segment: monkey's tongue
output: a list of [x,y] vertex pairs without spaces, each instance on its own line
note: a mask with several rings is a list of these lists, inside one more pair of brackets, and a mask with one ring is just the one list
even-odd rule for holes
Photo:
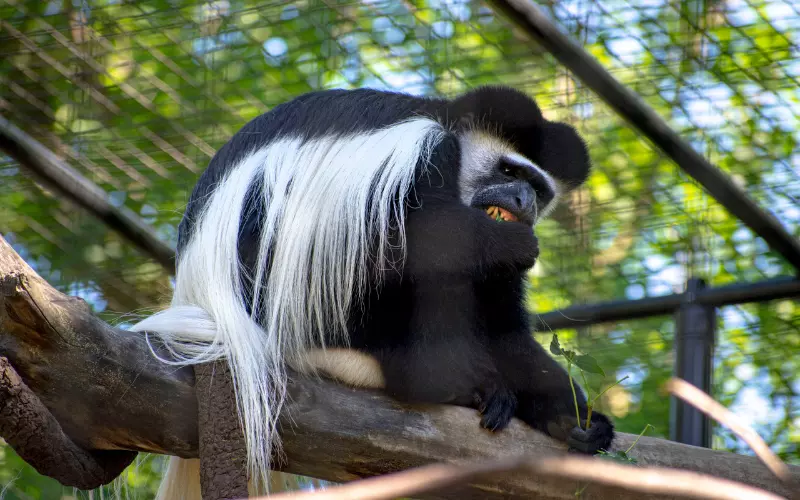
[[504,221],[518,221],[518,218],[508,211],[502,208],[495,206],[491,206],[486,209],[486,213],[491,217],[497,221],[503,220]]

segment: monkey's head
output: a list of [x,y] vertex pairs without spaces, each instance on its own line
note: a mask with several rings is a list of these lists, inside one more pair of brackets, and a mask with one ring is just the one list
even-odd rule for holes
[[[556,205],[559,197],[582,184],[588,176],[590,163],[585,143],[571,126],[546,120],[535,101],[520,91],[503,87],[483,87],[461,96],[450,104],[450,116],[457,117],[456,133],[460,144],[459,194],[462,201],[470,206],[486,210],[496,206],[501,209],[499,217],[507,219],[509,214],[518,222],[532,226],[549,214]],[[495,214],[499,211],[489,210]]]
[[[504,87],[482,87],[452,100],[441,102],[434,115],[447,131],[424,166],[428,182],[416,182],[415,191],[421,201],[419,210],[409,212],[408,245],[410,261],[415,273],[475,271],[474,262],[481,261],[494,268],[511,266],[517,269],[530,269],[538,255],[538,242],[532,228],[552,211],[561,197],[582,184],[589,175],[590,162],[585,143],[570,125],[546,120],[535,101],[522,92]],[[435,260],[424,257],[426,251],[438,256]],[[488,271],[485,264],[478,271],[485,276]],[[498,251],[498,246],[504,246],[506,251]]]

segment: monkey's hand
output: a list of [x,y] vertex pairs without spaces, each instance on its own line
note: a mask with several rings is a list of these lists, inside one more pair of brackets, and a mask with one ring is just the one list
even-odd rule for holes
[[593,412],[590,421],[590,427],[586,429],[586,410],[584,409],[581,416],[581,423],[577,421],[575,416],[561,415],[547,423],[546,431],[553,437],[567,443],[570,451],[593,455],[602,450],[608,450],[614,437],[614,427],[609,418],[600,412]]
[[[587,398],[577,383],[571,390],[569,374],[533,337],[527,330],[520,329],[514,332],[494,336],[491,345],[495,364],[502,372],[504,381],[515,391],[518,403],[516,416],[530,426],[566,443],[575,451],[592,454],[609,447],[614,437],[614,428],[607,416],[595,411],[590,418],[590,425],[586,429],[587,411]],[[580,416],[576,415],[576,400]]]
[[407,256],[405,260],[406,274],[417,277],[447,274],[459,274],[482,277],[493,274],[498,269],[526,270],[533,266],[539,254],[538,240],[530,226],[517,222],[496,222],[481,210],[463,205],[439,205],[429,202],[424,208],[410,211],[407,218],[406,239]]
[[539,255],[539,244],[532,227],[516,222],[508,222],[498,223],[487,217],[482,216],[474,218],[475,233],[475,247],[479,256],[478,261],[482,273],[489,273],[496,269],[510,267],[517,270],[526,270],[533,267]]

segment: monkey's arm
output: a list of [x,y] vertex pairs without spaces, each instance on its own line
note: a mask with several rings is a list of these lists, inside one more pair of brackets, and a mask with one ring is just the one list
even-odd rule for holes
[[487,349],[481,344],[475,334],[477,321],[474,288],[470,279],[466,277],[442,274],[433,279],[417,276],[407,288],[409,308],[406,328],[389,336],[375,331],[367,346],[380,361],[386,381],[387,392],[396,398],[410,402],[472,404],[475,391],[500,380],[500,376]]
[[505,383],[486,350],[473,344],[470,339],[465,338],[453,344],[427,342],[410,347],[377,352],[386,382],[386,392],[395,399],[408,403],[449,404],[478,409],[482,416],[480,424],[483,428],[498,431],[505,427],[514,415],[517,408],[517,397]]
[[613,425],[607,417],[599,412],[593,411],[589,430],[584,430],[587,414],[586,397],[577,383],[573,382],[581,424],[577,420],[572,390],[568,373],[533,338],[527,331],[517,331],[493,337],[492,350],[496,365],[500,368],[507,383],[516,394],[518,401],[516,416],[532,427],[568,443],[575,450],[592,454],[602,449],[608,449],[614,437]]
[[480,409],[483,414],[483,426],[491,429],[502,427],[514,415],[516,400],[512,392],[507,389],[487,347],[477,333],[482,323],[476,301],[474,282],[469,275],[443,274],[434,277],[420,276],[409,277],[402,289],[387,290],[373,303],[367,330],[353,338],[351,345],[374,356],[380,364],[387,394],[398,400],[410,403],[452,404]]

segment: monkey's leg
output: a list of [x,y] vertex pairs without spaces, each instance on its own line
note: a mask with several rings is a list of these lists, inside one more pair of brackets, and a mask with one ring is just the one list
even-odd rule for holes
[[500,373],[495,367],[489,351],[468,335],[447,341],[433,341],[419,334],[409,346],[384,350],[376,354],[383,371],[387,393],[397,400],[410,403],[450,404],[477,409],[482,414],[481,426],[494,431],[499,430],[506,426],[516,411],[517,401],[513,391],[507,387]]
[[337,347],[330,347],[326,349],[317,349],[309,351],[302,363],[295,363],[295,368],[302,373],[317,373],[351,387],[373,389],[384,389],[385,383],[382,370],[378,361],[372,356],[360,350]]
[[574,382],[580,423],[576,414],[575,404],[568,374],[527,332],[507,334],[495,337],[492,347],[496,365],[501,369],[508,385],[516,394],[518,401],[516,416],[532,427],[567,443],[572,450],[593,454],[602,449],[608,449],[614,437],[613,424],[603,413],[593,411],[589,429],[585,429],[587,413],[586,398],[578,384]]

